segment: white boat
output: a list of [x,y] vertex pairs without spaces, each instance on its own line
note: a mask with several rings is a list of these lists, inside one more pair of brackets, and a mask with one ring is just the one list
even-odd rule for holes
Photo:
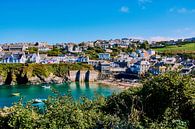
[[35,99],[34,98],[33,103],[41,103],[44,102],[40,99]]
[[10,95],[15,96],[20,96],[20,93],[13,93]]
[[50,89],[52,87],[48,85],[49,86],[45,85],[43,86],[42,87],[46,89]]

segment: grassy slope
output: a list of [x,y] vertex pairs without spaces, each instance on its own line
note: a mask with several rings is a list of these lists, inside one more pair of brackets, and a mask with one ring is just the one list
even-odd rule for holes
[[163,52],[168,53],[194,53],[195,55],[195,43],[188,43],[190,44],[186,44],[181,46],[168,46],[164,48],[157,48],[153,50],[155,50],[159,52],[161,52],[165,53]]

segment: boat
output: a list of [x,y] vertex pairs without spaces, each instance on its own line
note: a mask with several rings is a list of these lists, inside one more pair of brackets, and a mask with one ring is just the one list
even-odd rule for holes
[[44,103],[42,102],[47,101],[47,99],[33,99],[32,102],[35,103]]
[[20,96],[20,93],[13,93],[10,95],[15,96]]
[[52,87],[48,85],[49,86],[45,85],[43,86],[42,87],[46,89],[50,89]]
[[34,98],[33,103],[41,103],[44,102],[40,99],[35,99]]

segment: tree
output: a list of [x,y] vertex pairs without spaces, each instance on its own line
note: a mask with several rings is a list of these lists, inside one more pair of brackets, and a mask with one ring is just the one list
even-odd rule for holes
[[136,51],[137,47],[137,44],[135,43],[134,42],[131,46],[133,51]]
[[140,93],[141,95],[143,105],[143,109],[146,114],[146,116],[154,120],[163,121],[166,117],[171,117],[171,119],[180,119],[185,121],[189,121],[190,125],[189,127],[195,127],[194,123],[195,119],[195,108],[193,105],[195,104],[193,98],[194,100],[195,92],[195,82],[188,76],[182,76],[176,73],[168,73],[162,75],[150,77],[144,83],[143,88]]
[[28,52],[31,54],[36,53],[38,52],[38,48],[36,47],[30,47],[32,48],[28,48],[27,51]]
[[147,51],[150,47],[148,41],[144,41],[140,46],[141,49],[146,49]]

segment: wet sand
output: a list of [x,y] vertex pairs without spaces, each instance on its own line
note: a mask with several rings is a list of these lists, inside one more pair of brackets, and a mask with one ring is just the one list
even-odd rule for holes
[[113,80],[100,80],[96,83],[98,83],[110,86],[115,86],[123,89],[127,89],[137,87],[142,87],[142,84],[138,82],[128,82]]

